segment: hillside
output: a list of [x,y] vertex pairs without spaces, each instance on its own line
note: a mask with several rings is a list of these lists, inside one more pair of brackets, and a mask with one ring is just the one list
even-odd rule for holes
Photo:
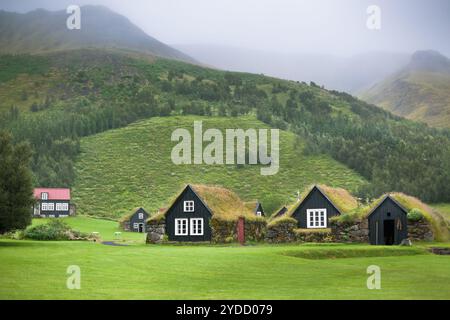
[[325,183],[355,190],[365,181],[358,174],[327,156],[306,156],[303,151],[304,145],[296,139],[293,134],[285,131],[281,133],[280,172],[273,176],[260,176],[259,166],[249,165],[241,167],[234,165],[211,166],[205,165],[174,165],[171,160],[171,150],[176,143],[170,141],[171,133],[178,128],[185,128],[192,131],[194,121],[202,120],[204,129],[217,128],[222,130],[234,128],[269,128],[268,126],[250,116],[234,118],[186,116],[182,117],[155,118],[138,122],[121,129],[114,130],[82,139],[81,144],[81,154],[75,164],[77,175],[73,189],[73,195],[79,213],[100,216],[117,217],[137,206],[142,206],[153,212],[168,204],[168,200],[172,198],[185,183],[222,185],[235,191],[245,200],[260,200],[269,214],[286,201],[295,200],[297,192],[312,183]]
[[[93,48],[49,53],[38,55],[0,56],[0,128],[11,132],[16,141],[28,140],[34,152],[32,164],[36,186],[73,186],[77,175],[74,164],[80,152],[80,138],[123,127],[140,120],[161,117],[163,121],[175,116],[218,116],[232,119],[251,116],[266,124],[295,134],[304,146],[304,152],[309,155],[326,155],[352,169],[369,182],[358,189],[358,196],[365,198],[395,190],[416,196],[428,202],[450,202],[450,131],[432,129],[420,124],[409,121],[341,92],[327,90],[313,83],[308,84],[282,80],[255,74],[226,72],[123,50],[107,50]],[[313,172],[317,180],[325,171]]]
[[450,60],[436,52],[428,51],[423,52],[416,52],[413,56],[408,66],[381,82],[373,86],[361,95],[362,99],[380,106],[396,114],[410,119],[424,122],[435,127],[450,127]]
[[0,11],[0,53],[12,53],[16,54],[33,53],[38,53],[83,48],[115,48],[133,50],[148,54],[191,62],[195,62],[192,58],[148,35],[125,17],[102,6],[82,6],[81,11],[81,30],[68,30],[66,26],[68,15],[65,10],[53,12],[40,9],[24,14]]

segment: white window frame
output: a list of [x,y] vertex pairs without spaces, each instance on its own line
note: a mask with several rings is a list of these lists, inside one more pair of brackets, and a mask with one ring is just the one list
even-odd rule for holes
[[191,218],[190,221],[190,235],[193,236],[203,236],[204,234],[204,219],[202,218]]
[[139,214],[138,212],[138,219],[142,219],[140,220],[144,219],[144,215],[141,211]]
[[41,200],[48,200],[48,192],[41,192]]
[[256,214],[257,217],[262,217],[262,212],[261,211],[257,211]]
[[[189,233],[189,223],[188,219],[184,218],[180,218],[182,219],[175,219],[175,236],[187,236]],[[183,225],[185,226],[185,230],[183,232],[183,227],[180,227],[179,229],[180,224],[181,226]]]
[[183,206],[184,212],[194,212],[195,210],[195,205],[193,200],[188,200],[190,201],[184,201]]
[[68,203],[56,203],[56,211],[68,211],[69,209]]
[[45,202],[41,204],[41,211],[54,211],[54,203],[50,202],[46,203]]
[[133,229],[139,229],[139,223],[134,223],[133,225]]
[[[310,229],[323,229],[327,228],[327,209],[307,209],[307,228]],[[321,218],[321,217],[323,217],[323,224]]]

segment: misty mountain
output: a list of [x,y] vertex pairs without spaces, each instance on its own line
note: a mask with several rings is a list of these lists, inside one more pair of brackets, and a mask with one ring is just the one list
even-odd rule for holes
[[329,54],[309,54],[305,53],[293,54],[288,54],[276,52],[267,52],[249,49],[243,49],[234,47],[207,45],[172,45],[175,47],[202,62],[221,69],[233,71],[241,71],[255,73],[261,73],[280,78],[306,82],[313,81],[328,88],[353,93],[361,92],[394,72],[399,70],[408,63],[411,55],[398,53],[374,52],[356,55],[351,57],[342,57]]
[[434,51],[417,51],[412,57],[409,63],[406,67],[373,86],[362,94],[361,98],[367,101],[378,105],[398,115],[414,120],[422,121],[437,127],[450,127],[450,60],[438,52]]
[[66,26],[66,21],[69,16],[65,11],[49,11],[40,9],[24,14],[0,11],[0,53],[38,53],[90,47],[101,48],[115,48],[132,50],[158,56],[190,62],[195,62],[192,58],[148,35],[122,15],[118,14],[103,6],[82,6],[81,11],[81,30],[69,30]]

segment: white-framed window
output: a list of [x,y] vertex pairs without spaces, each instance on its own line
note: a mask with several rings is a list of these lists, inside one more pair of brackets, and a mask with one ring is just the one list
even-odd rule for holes
[[54,211],[54,203],[42,203],[41,206],[41,211]]
[[307,209],[307,228],[327,228],[327,210],[325,209]]
[[140,220],[144,219],[144,215],[141,211],[138,215],[138,219],[142,219]]
[[256,216],[261,217],[262,215],[261,211],[257,211],[256,214]]
[[194,212],[194,201],[184,201],[184,212]]
[[175,219],[175,235],[177,236],[181,236],[188,235],[188,219]]
[[134,223],[133,225],[133,229],[139,229],[139,223]]
[[204,219],[202,218],[193,218],[191,219],[190,220],[190,235],[199,236],[203,235],[204,231],[203,225]]
[[48,193],[46,192],[42,192],[41,195],[41,200],[48,200]]
[[68,211],[69,207],[68,208],[68,203],[56,203],[56,211]]

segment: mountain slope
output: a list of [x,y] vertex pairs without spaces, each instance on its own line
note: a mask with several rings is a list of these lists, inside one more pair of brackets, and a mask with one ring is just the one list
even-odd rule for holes
[[413,120],[422,121],[436,127],[450,127],[450,60],[436,52],[430,51],[419,51],[414,54],[408,66],[381,82],[375,85],[361,95],[361,98],[367,101],[378,105],[396,114]]
[[125,17],[102,6],[82,6],[81,11],[81,30],[67,30],[66,21],[69,15],[64,11],[52,12],[40,9],[24,14],[0,11],[0,53],[35,53],[91,47],[100,48],[117,48],[133,50],[153,55],[190,62],[195,62],[192,58],[178,51],[151,37],[132,23]]
[[278,78],[309,82],[313,81],[330,89],[339,90],[355,94],[365,90],[405,66],[411,58],[409,54],[383,52],[370,52],[348,57],[335,56],[331,54],[310,54],[306,53],[288,54],[277,52],[268,52],[250,49],[244,49],[226,46],[204,45],[181,45],[172,45],[203,63],[225,70],[247,72],[270,75]]
[[99,216],[118,217],[140,205],[153,212],[166,205],[185,183],[222,185],[235,191],[246,201],[259,199],[269,214],[287,201],[293,201],[298,191],[313,183],[323,183],[355,190],[366,181],[353,171],[327,156],[322,155],[310,156],[304,155],[304,143],[296,144],[295,135],[282,130],[280,137],[280,169],[277,175],[269,176],[260,176],[260,166],[252,165],[241,166],[231,165],[174,165],[171,160],[171,150],[178,143],[170,141],[172,132],[179,128],[185,128],[192,133],[194,121],[203,121],[203,130],[210,128],[221,129],[225,137],[225,129],[240,128],[268,129],[269,127],[253,117],[246,116],[235,118],[186,116],[180,117],[155,118],[138,122],[123,128],[84,138],[81,142],[81,154],[75,165],[77,174],[73,190],[74,199],[79,213]]

